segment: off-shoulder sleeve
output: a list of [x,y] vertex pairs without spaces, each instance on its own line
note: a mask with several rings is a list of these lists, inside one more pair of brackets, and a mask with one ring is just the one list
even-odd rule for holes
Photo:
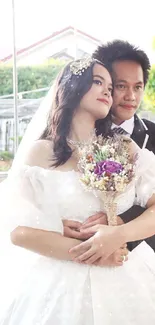
[[18,172],[14,173],[10,173],[7,180],[3,182],[0,186],[0,211],[1,225],[11,231],[19,226],[33,227],[32,228],[58,232],[63,234],[63,227],[61,219],[59,214],[57,193],[55,179],[55,173],[51,171],[48,171],[42,168],[38,167],[23,166]]
[[143,207],[145,207],[148,201],[155,192],[155,155],[151,152],[146,149],[144,149],[140,151],[139,156],[137,167],[136,187],[136,201],[135,203]]

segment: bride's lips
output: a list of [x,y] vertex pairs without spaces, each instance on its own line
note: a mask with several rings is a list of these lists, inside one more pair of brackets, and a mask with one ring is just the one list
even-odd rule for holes
[[98,98],[97,100],[106,104],[109,105],[109,101],[103,98]]

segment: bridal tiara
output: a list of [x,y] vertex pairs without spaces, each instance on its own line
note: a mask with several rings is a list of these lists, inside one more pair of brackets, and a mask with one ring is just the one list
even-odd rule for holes
[[74,61],[70,64],[70,69],[73,74],[78,76],[82,75],[84,71],[88,69],[95,60],[91,57],[88,57],[84,58]]
[[81,76],[84,72],[86,70],[90,67],[93,62],[95,62],[101,64],[103,66],[104,66],[103,62],[100,61],[90,56],[88,56],[88,57],[73,61],[70,65],[70,70],[73,74],[77,76]]

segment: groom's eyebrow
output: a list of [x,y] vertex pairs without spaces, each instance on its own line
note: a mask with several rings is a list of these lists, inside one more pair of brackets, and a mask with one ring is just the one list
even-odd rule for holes
[[[120,82],[124,83],[128,83],[127,80],[121,79],[116,79],[115,82],[120,83],[118,82],[122,83]],[[135,84],[139,85],[143,85],[143,81],[139,81],[135,82]]]
[[[105,78],[101,77],[103,76],[97,75],[93,75],[93,77],[97,77],[104,81],[105,81]],[[112,86],[112,83],[108,84]]]

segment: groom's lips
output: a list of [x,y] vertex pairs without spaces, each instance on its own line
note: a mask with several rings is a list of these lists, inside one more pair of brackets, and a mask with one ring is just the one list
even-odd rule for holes
[[124,105],[120,105],[121,107],[127,110],[132,110],[136,108],[136,107],[132,105],[126,105],[128,104]]

